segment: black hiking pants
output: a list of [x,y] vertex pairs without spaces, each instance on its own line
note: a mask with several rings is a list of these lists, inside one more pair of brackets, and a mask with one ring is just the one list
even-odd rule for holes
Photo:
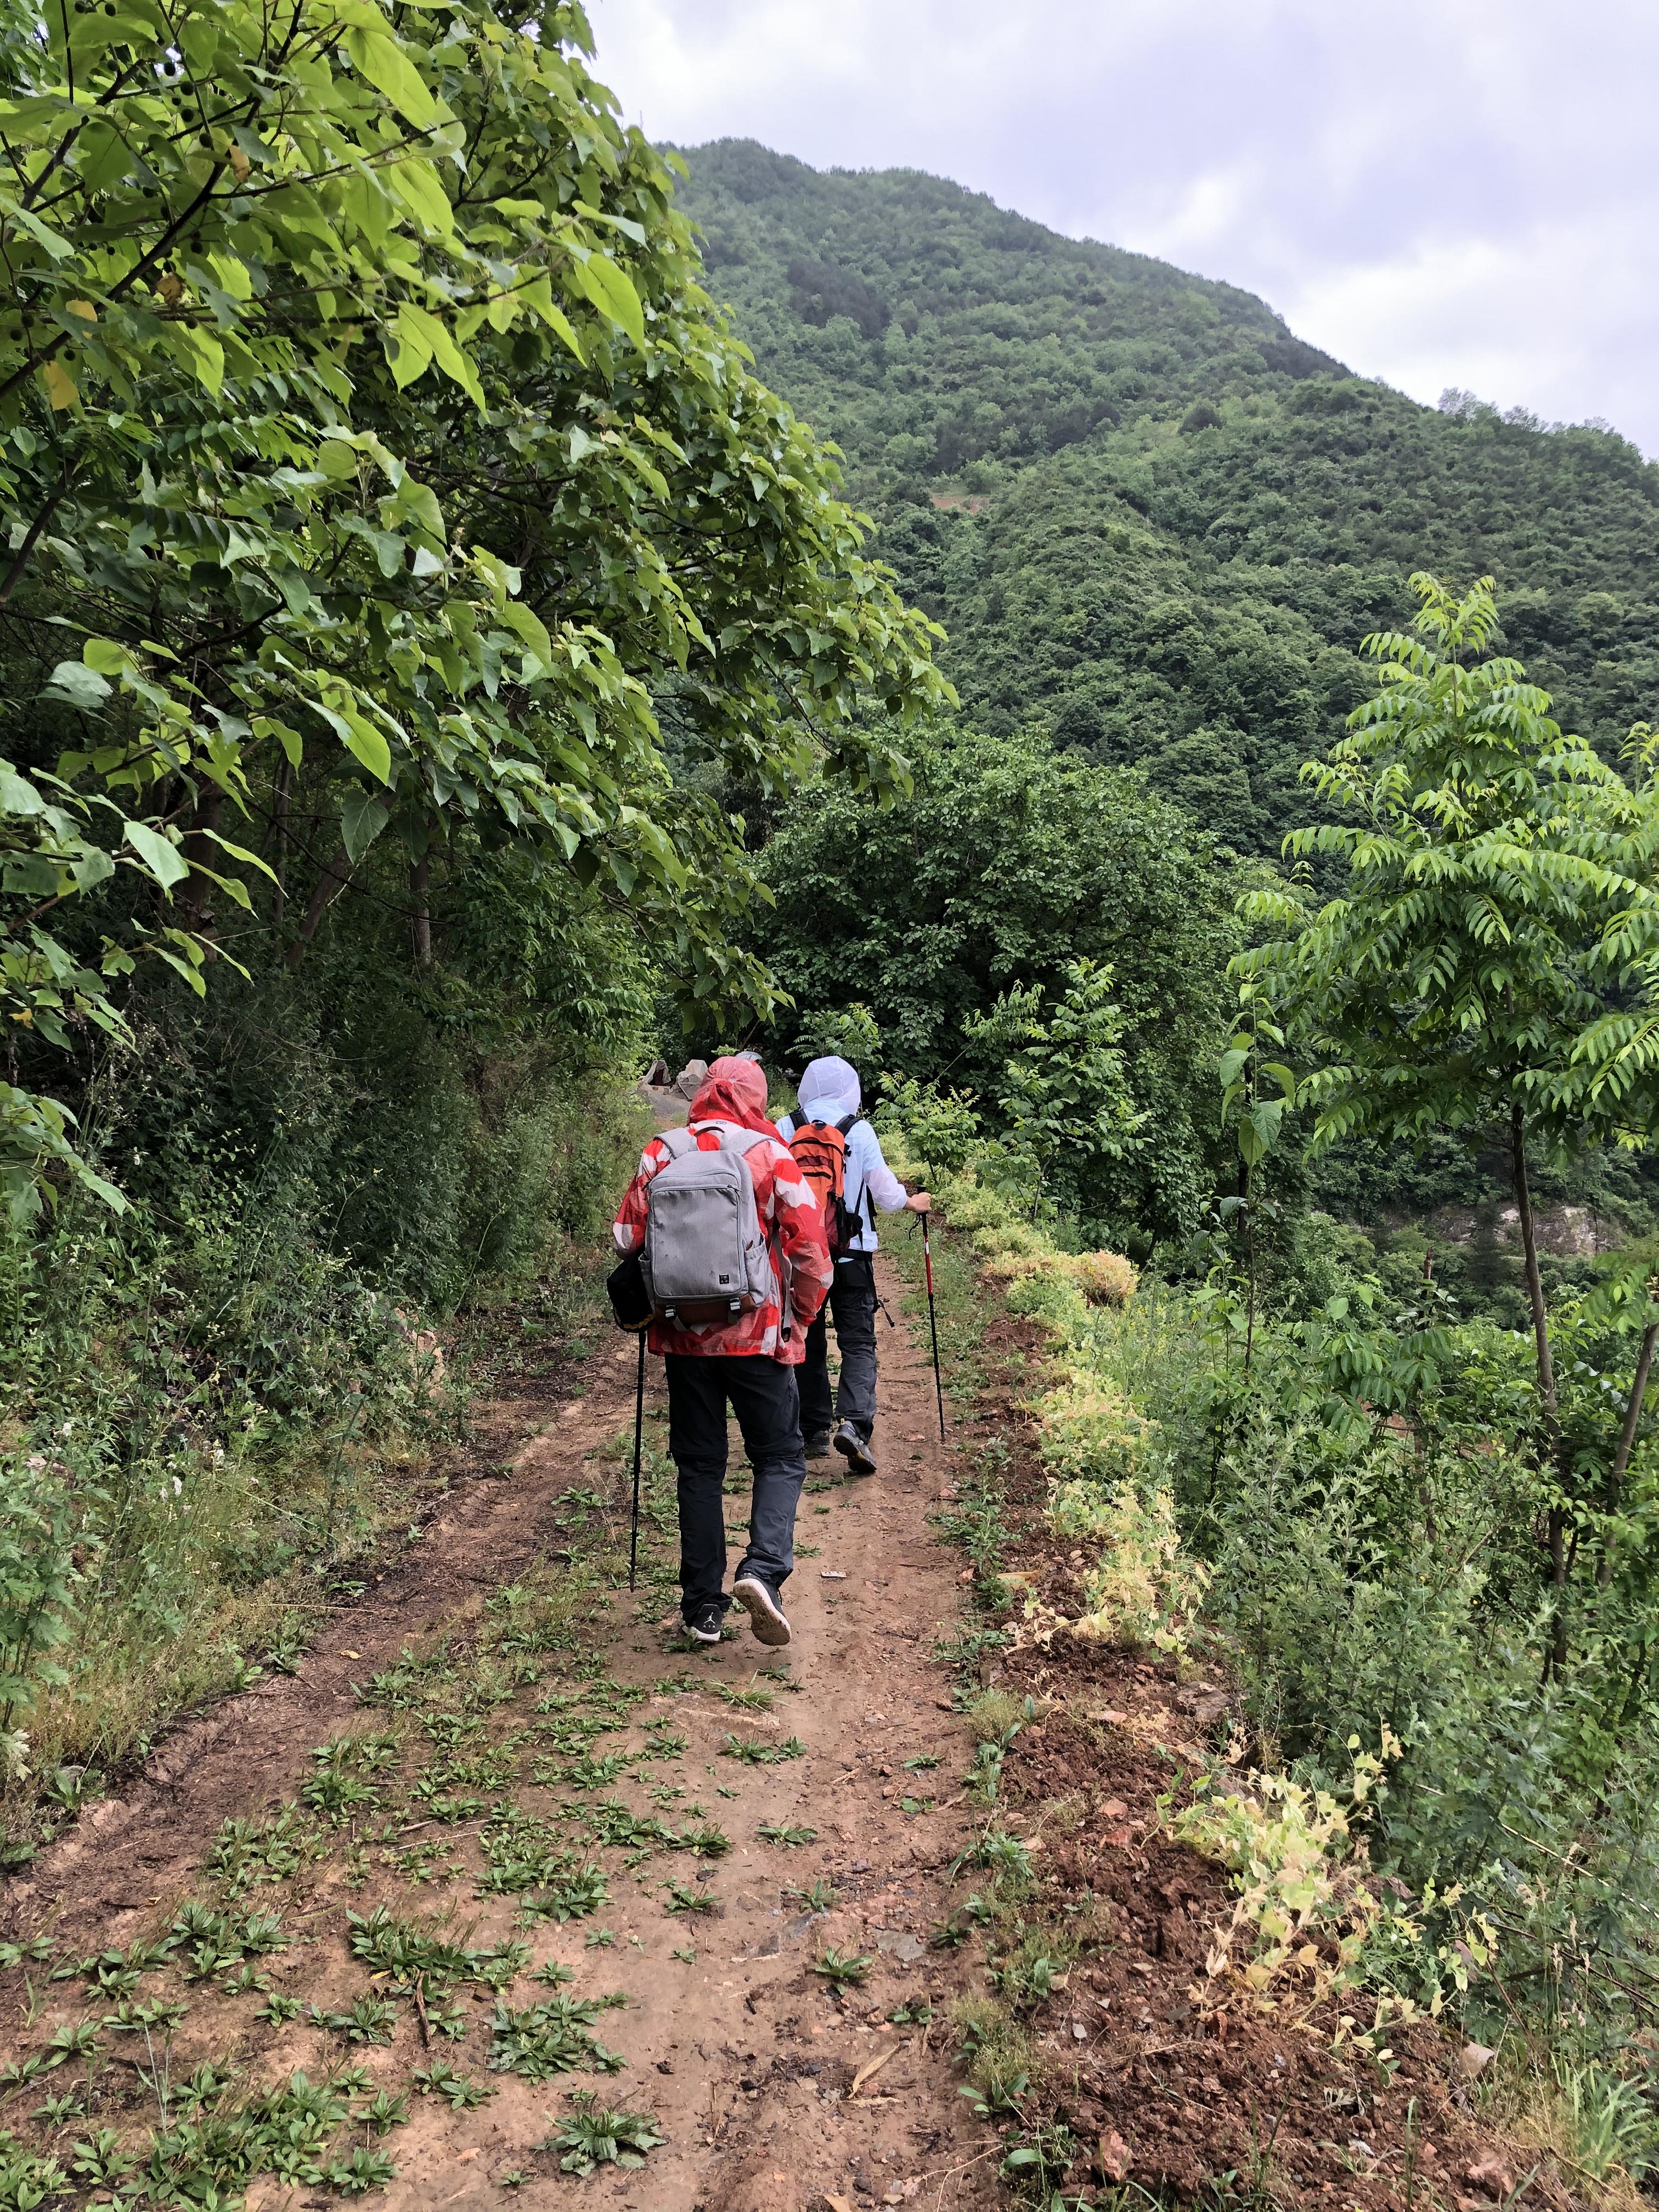
[[[824,1306],[807,1331],[805,1361],[799,1371],[801,1429],[805,1437],[830,1431],[838,1419],[849,1421],[865,1443],[870,1439],[876,1414],[877,1363],[876,1318],[878,1304],[872,1254],[854,1254],[836,1261],[833,1283]],[[833,1404],[828,1364],[827,1321],[833,1318],[841,1359],[839,1381]]]
[[735,1414],[753,1474],[749,1540],[740,1569],[751,1568],[776,1592],[793,1570],[793,1521],[806,1470],[793,1369],[767,1355],[698,1356],[670,1353],[664,1358],[669,1400],[669,1449],[677,1467],[681,1549],[682,1613],[688,1621],[710,1603],[724,1610],[726,1557],[724,1486],[727,1463],[727,1407]]

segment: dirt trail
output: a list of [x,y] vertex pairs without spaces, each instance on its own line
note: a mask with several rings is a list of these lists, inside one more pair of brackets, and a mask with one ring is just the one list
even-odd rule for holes
[[361,1599],[344,1606],[313,1642],[296,1677],[273,1675],[170,1731],[139,1776],[85,1813],[70,1832],[3,1891],[7,1932],[52,1923],[64,1944],[125,1944],[147,1908],[190,1888],[204,1849],[226,1818],[244,1816],[292,1794],[307,1770],[307,1753],[358,1709],[353,1686],[392,1662],[404,1646],[477,1613],[483,1600],[562,1537],[552,1519],[562,1491],[583,1478],[584,1460],[632,1415],[633,1355],[608,1346],[586,1372],[584,1395],[544,1401],[532,1390],[483,1406],[450,1493],[403,1559],[386,1565]]
[[[397,2002],[388,2043],[352,2044],[309,2014],[277,2022],[256,2016],[252,1982],[178,1981],[180,1954],[148,1970],[138,1996],[190,1997],[171,2063],[174,2080],[207,2056],[257,2088],[361,2063],[378,2089],[407,2090],[415,2069],[444,2063],[495,2092],[473,2110],[422,2095],[381,2146],[398,2168],[383,2203],[473,2208],[520,2197],[562,2202],[574,2185],[539,2143],[579,2091],[654,2118],[665,2140],[640,2171],[604,2169],[580,2186],[587,2200],[679,2212],[803,2212],[830,2201],[968,2208],[996,2201],[988,2136],[972,2122],[937,2017],[962,1971],[926,1941],[949,1911],[947,1866],[969,1832],[958,1793],[971,1745],[929,1649],[957,1613],[957,1559],[932,1536],[925,1516],[945,1477],[929,1366],[903,1329],[884,1333],[878,1476],[856,1484],[815,1466],[797,1531],[800,1556],[786,1600],[796,1635],[787,1655],[772,1655],[744,1631],[711,1653],[684,1655],[661,1630],[664,1592],[612,1590],[588,1607],[576,1661],[617,1703],[585,1749],[597,1782],[544,1765],[513,1790],[522,1818],[544,1836],[591,1834],[593,1810],[614,1807],[620,1843],[589,1850],[610,1890],[595,1911],[528,1924],[529,1958],[499,1992],[459,1985],[447,2006],[453,2042],[432,2031],[424,2004]],[[599,1455],[631,1418],[632,1349],[605,1347],[580,1398],[499,1409],[490,1450],[504,1475],[462,1486],[421,1543],[323,1636],[296,1680],[270,1680],[178,1731],[119,1799],[102,1805],[10,1888],[5,1925],[18,1938],[49,1924],[60,1957],[156,1938],[184,1898],[224,1900],[203,1865],[222,1821],[270,1817],[318,1772],[312,1747],[386,1719],[362,1709],[354,1686],[485,1615],[493,1594],[570,1542],[570,1492],[605,1493],[611,1542],[625,1544],[622,1462]],[[280,1909],[290,1944],[262,1962],[280,1997],[325,2012],[377,1991],[405,2001],[415,1992],[349,1955],[348,1916],[381,1905],[477,1948],[524,1934],[522,1894],[477,1895],[483,1818],[456,1820],[454,1805],[398,1829],[438,1855],[421,1879],[421,1850],[369,1851],[366,1820],[234,1909]],[[612,2080],[580,2070],[537,2081],[489,2069],[493,2003],[527,2008],[546,1996],[532,1968],[564,1966],[572,1996],[627,1993],[594,2031],[625,2063]],[[130,2040],[113,2029],[81,2115],[38,2146],[62,2156],[100,2124],[134,2136],[143,2120]],[[96,1993],[60,1978],[26,2027],[10,1972],[2,1995],[13,2050],[39,2048],[55,2025],[98,2015]],[[532,1689],[505,1717],[521,1725],[503,1743],[573,1750]],[[838,1997],[812,1966],[827,1950],[870,1960],[868,1977]],[[674,1856],[700,1819],[731,1839],[722,1856]],[[256,2208],[290,2200],[294,2185],[265,2174],[248,2191]],[[829,1883],[834,1905],[815,1912],[801,1894]],[[27,2095],[12,2095],[0,2124],[16,2127]],[[883,1261],[882,1288],[896,1306],[902,1286]],[[759,1674],[784,1656],[788,1682]]]

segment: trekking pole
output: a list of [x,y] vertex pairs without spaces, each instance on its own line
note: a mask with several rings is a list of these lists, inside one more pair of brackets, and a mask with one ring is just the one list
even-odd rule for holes
[[643,1412],[647,1345],[645,1330],[639,1332],[639,1353],[637,1372],[635,1421],[633,1467],[632,1516],[630,1543],[629,1589],[634,1589],[635,1583],[640,1514]]
[[928,1304],[933,1358],[941,1441],[945,1441],[946,1437],[937,1330],[928,1212],[924,1211],[918,1217],[921,1224],[924,1248],[925,1277]]

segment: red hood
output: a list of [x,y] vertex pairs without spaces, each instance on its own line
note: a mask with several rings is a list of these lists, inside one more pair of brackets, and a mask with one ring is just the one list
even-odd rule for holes
[[692,1122],[719,1119],[783,1141],[776,1127],[766,1113],[768,1085],[759,1063],[745,1058],[722,1057],[712,1063],[706,1079],[691,1102],[689,1120]]

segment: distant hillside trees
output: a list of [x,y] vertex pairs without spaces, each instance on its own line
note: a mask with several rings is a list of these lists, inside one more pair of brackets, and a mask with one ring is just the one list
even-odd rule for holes
[[1105,245],[1059,236],[944,179],[910,171],[822,173],[745,141],[693,149],[684,203],[717,247],[713,289],[730,301],[766,375],[846,452],[852,493],[872,507],[905,592],[950,630],[943,660],[974,726],[1005,734],[1030,726],[1103,763],[1133,763],[1223,840],[1267,855],[1320,805],[1297,769],[1337,739],[1367,684],[1354,641],[1400,621],[1413,571],[1498,580],[1508,644],[1605,759],[1659,703],[1659,471],[1603,424],[1552,428],[1455,392],[1437,410],[1351,374],[1245,292]]
[[1104,1147],[1071,1197],[1136,1249],[1191,1230],[1212,1178],[1215,1050],[1229,997],[1225,963],[1238,942],[1230,870],[1218,864],[1212,842],[1133,774],[1060,760],[1030,735],[991,740],[948,732],[915,748],[914,794],[884,806],[865,795],[810,790],[786,811],[761,862],[777,902],[756,938],[796,1002],[803,1036],[812,1036],[818,1012],[860,1003],[876,1018],[885,1070],[995,1097],[1009,1088],[1008,1061],[1021,1042],[1012,1029],[982,1023],[998,999],[1027,993],[1026,1020],[1047,1023],[1076,983],[1079,960],[1111,968],[1112,1046],[1127,1074],[1117,1121],[1139,1122],[1114,1155]]

